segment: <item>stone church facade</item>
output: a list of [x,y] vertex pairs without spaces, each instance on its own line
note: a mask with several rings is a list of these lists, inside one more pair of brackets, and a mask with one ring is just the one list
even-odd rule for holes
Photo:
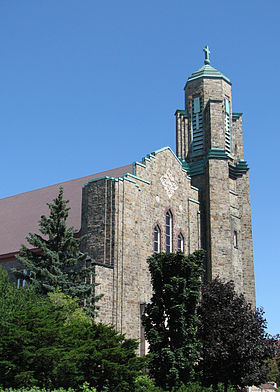
[[[200,248],[200,203],[197,188],[191,185],[191,180],[182,166],[181,162],[169,148],[165,148],[147,156],[142,162],[136,162],[133,167],[133,173],[127,173],[123,176],[118,178],[107,177],[91,181],[83,188],[82,232],[87,234],[87,240],[85,248],[90,256],[95,262],[95,280],[100,284],[97,288],[98,292],[105,294],[99,303],[100,308],[99,315],[102,321],[115,325],[117,329],[132,336],[139,336],[141,304],[149,302],[151,297],[151,287],[147,259],[155,251],[166,251],[169,242],[170,251],[178,251],[178,237],[182,240],[180,244],[181,249],[188,253]],[[168,215],[170,222],[170,236],[166,236],[166,221]]]
[[[48,214],[44,205],[57,195],[59,185],[64,187],[65,195],[70,201],[70,224],[78,228],[81,234],[87,234],[84,246],[95,266],[95,280],[99,285],[96,290],[104,295],[100,302],[99,319],[106,323],[113,324],[116,329],[130,337],[138,338],[143,336],[141,325],[141,314],[152,293],[148,268],[146,259],[155,252],[183,251],[186,255],[201,247],[207,251],[206,266],[206,277],[210,279],[218,275],[225,280],[234,280],[237,291],[243,293],[248,301],[255,305],[255,293],[248,167],[243,155],[242,126],[242,114],[232,112],[231,83],[228,78],[209,64],[209,47],[205,47],[205,65],[190,76],[185,87],[185,108],[176,112],[176,155],[168,146],[148,155],[140,161],[124,167],[40,189],[0,200],[0,219],[4,224],[0,230],[0,265],[8,270],[13,266],[18,266],[15,256],[27,233],[36,231],[36,224],[42,213]],[[32,211],[27,209],[30,204]]]

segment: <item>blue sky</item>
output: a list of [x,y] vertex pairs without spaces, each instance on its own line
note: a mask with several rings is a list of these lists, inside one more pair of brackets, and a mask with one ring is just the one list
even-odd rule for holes
[[278,163],[280,136],[279,127],[279,72],[280,0],[228,1],[144,0],[140,1],[126,0],[28,0],[22,1],[0,0],[0,93],[1,175],[0,198],[130,163],[161,147],[169,145],[175,151],[175,110],[184,107],[183,87],[189,75],[203,65],[203,47],[208,44],[211,51],[211,64],[232,80],[233,108],[234,112],[243,112],[244,148],[250,171],[257,304],[264,307],[268,323],[268,331],[274,334],[280,332],[280,316],[278,311],[280,263],[278,246],[279,236],[279,174]]

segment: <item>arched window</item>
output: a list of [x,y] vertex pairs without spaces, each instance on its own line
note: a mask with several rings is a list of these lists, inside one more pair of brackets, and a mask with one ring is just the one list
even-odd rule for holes
[[158,225],[154,227],[154,253],[159,253],[160,251],[160,229]]
[[178,251],[182,252],[183,254],[184,250],[184,238],[182,234],[180,233],[179,232],[178,239]]
[[172,215],[170,211],[169,210],[166,214],[166,252],[172,252],[172,244],[173,240],[172,235]]

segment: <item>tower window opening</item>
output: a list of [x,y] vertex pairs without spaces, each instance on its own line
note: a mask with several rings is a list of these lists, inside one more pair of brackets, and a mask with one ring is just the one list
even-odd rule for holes
[[170,211],[169,210],[166,214],[166,252],[172,252],[172,244],[173,240],[172,235],[172,215]]
[[237,231],[234,231],[233,240],[233,242],[234,248],[238,248],[238,242]]
[[192,99],[192,152],[199,152],[203,150],[204,146],[203,125],[202,106],[200,97],[197,97]]
[[182,252],[183,254],[184,250],[184,238],[182,234],[180,233],[178,236],[178,251]]
[[154,253],[159,253],[160,251],[160,229],[158,225],[154,227]]
[[231,129],[230,110],[230,103],[228,99],[226,99],[224,100],[225,110],[225,151],[230,154],[231,152]]

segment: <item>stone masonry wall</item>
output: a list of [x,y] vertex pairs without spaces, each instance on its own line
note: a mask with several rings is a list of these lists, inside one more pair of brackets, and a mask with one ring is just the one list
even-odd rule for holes
[[236,187],[238,194],[238,200],[240,215],[240,245],[242,257],[241,261],[243,266],[243,286],[242,290],[247,300],[252,303],[254,307],[256,303],[255,294],[255,283],[254,274],[253,253],[252,232],[251,217],[251,209],[250,198],[249,181],[249,177],[248,173],[236,180]]
[[[248,175],[244,175],[240,178],[234,179],[229,177],[229,162],[236,165],[243,157],[242,116],[231,122],[231,155],[226,158],[219,157],[207,159],[208,149],[216,149],[225,150],[225,115],[224,98],[228,99],[230,103],[230,114],[232,112],[231,85],[222,79],[201,78],[187,83],[185,88],[186,96],[186,106],[191,114],[191,101],[193,97],[199,96],[202,102],[203,114],[204,146],[203,156],[192,158],[189,150],[186,154],[187,159],[198,160],[205,159],[204,173],[192,177],[192,183],[200,189],[202,233],[201,231],[202,246],[206,249],[208,255],[207,266],[207,276],[209,280],[218,275],[225,280],[234,280],[237,292],[243,292],[245,296],[254,306],[255,302],[254,273],[253,262],[250,199]],[[188,142],[190,146],[191,134],[191,118],[189,118],[189,127]],[[233,240],[236,232],[238,243],[236,247]]]
[[178,110],[176,113],[176,147],[177,145],[176,153],[178,157],[182,157],[184,160],[186,155],[189,148],[188,131],[188,118],[187,118],[182,114]]
[[[147,262],[147,258],[153,254],[154,226],[158,225],[161,230],[161,250],[165,252],[165,216],[167,211],[171,211],[173,219],[173,251],[177,251],[177,237],[180,232],[184,238],[184,252],[188,253],[200,248],[200,220],[198,190],[192,186],[190,179],[182,169],[181,165],[170,149],[165,149],[152,156],[143,163],[135,163],[135,175],[125,176],[124,179],[96,181],[87,185],[84,194],[85,212],[88,216],[84,220],[84,232],[88,231],[88,246],[98,259],[95,276],[96,282],[101,284],[97,287],[96,292],[105,294],[100,303],[99,319],[108,323],[112,323],[120,332],[125,333],[127,337],[139,338],[141,334],[140,304],[150,301],[152,291]],[[105,230],[113,232],[113,266],[102,267],[102,256],[105,264],[104,252]],[[106,215],[104,209],[110,205],[109,199],[113,201],[114,219],[109,220],[109,227],[112,221],[115,229],[105,228],[104,222]],[[113,190],[113,199],[108,191],[111,186]],[[98,230],[93,229],[94,224],[99,226]]]
[[[249,183],[248,174],[236,179],[230,179],[228,173],[228,165],[227,160],[222,160],[210,159],[209,164],[209,209],[208,213],[210,225],[210,241],[211,277],[219,276],[225,280],[234,280],[236,291],[244,294],[246,299],[255,307],[255,291],[252,236]],[[234,243],[234,232],[237,232],[237,247]]]
[[114,282],[114,269],[105,266],[95,265],[95,283],[99,284],[95,287],[95,294],[98,295],[102,294],[104,296],[97,302],[98,310],[98,316],[97,320],[102,320],[103,323],[115,325],[115,306],[114,308],[115,300],[114,295],[115,291]]
[[225,138],[224,125],[225,115],[223,110],[224,104],[225,103],[221,100],[217,100],[215,101],[211,100],[210,103],[210,122],[209,126],[210,130],[210,148],[214,148],[225,149]]
[[99,308],[98,314],[100,319],[104,322],[112,325],[114,321],[114,282],[113,278],[114,272],[113,268],[114,263],[115,207],[115,183],[111,179],[105,178],[98,181],[89,182],[83,189],[82,210],[82,234],[86,234],[86,239],[83,244],[83,250],[87,252],[95,264],[95,273],[94,280],[98,285],[95,289],[96,296],[97,295],[106,293],[97,304]]
[[219,276],[227,281],[234,278],[232,267],[232,242],[230,220],[229,184],[228,177],[228,165],[227,160],[210,159],[209,162],[209,203],[210,209],[209,213],[210,227],[210,250],[212,277]]
[[[239,293],[243,292],[244,279],[243,278],[243,270],[244,268],[242,260],[242,256],[241,235],[241,228],[242,230],[240,218],[239,200],[239,196],[237,192],[236,185],[237,181],[233,179],[230,179],[229,182],[230,187],[229,188],[230,215],[231,225],[231,234],[232,242],[231,240],[232,254],[232,263],[234,280],[236,289]],[[235,248],[234,241],[234,232],[238,233],[237,234],[237,245]]]
[[192,179],[192,184],[196,187],[200,189],[199,196],[200,205],[201,229],[201,246],[206,252],[206,257],[204,269],[205,269],[205,277],[208,281],[212,279],[211,259],[210,254],[211,256],[211,238],[210,223],[209,214],[210,210],[209,203],[209,189],[208,185],[209,181],[208,176],[208,164],[206,164],[205,169],[205,173],[201,175],[194,176]]
[[232,134],[232,156],[234,157],[234,161],[236,162],[242,159],[244,159],[243,144],[243,137],[242,122],[242,118],[240,115],[240,118],[234,121],[232,121],[231,136]]
[[110,265],[113,265],[114,261],[114,240],[113,242],[115,226],[115,203],[114,199],[115,195],[114,186],[114,181],[105,178],[95,181],[89,182],[83,189],[82,212],[82,233],[86,233],[87,237],[85,246],[88,253],[94,262]]
[[[202,108],[204,120],[203,122],[204,132],[204,150],[206,154],[209,148],[225,148],[224,125],[225,116],[224,113],[224,99],[227,98],[230,102],[230,108],[231,106],[231,85],[222,79],[198,79],[187,83],[185,89],[185,105],[189,113],[191,113],[191,106],[192,98],[199,96],[202,102]],[[188,122],[188,135],[186,135],[186,145],[190,148],[186,150],[184,157],[190,158],[191,134],[191,117]],[[219,114],[223,113],[222,116]]]

